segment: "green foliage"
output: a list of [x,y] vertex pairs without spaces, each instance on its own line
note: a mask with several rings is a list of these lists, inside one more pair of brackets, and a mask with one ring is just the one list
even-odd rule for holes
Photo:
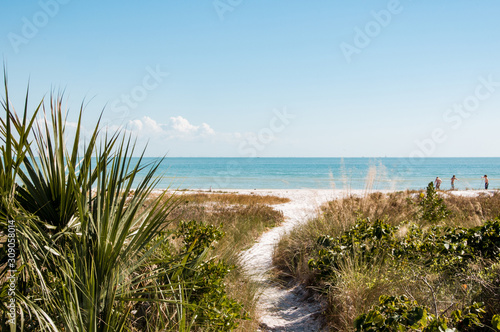
[[396,297],[383,295],[379,299],[379,303],[366,313],[359,316],[355,319],[355,325],[356,331],[363,332],[399,331],[416,330],[426,332],[461,331],[467,328],[475,326],[483,326],[480,321],[485,312],[482,303],[476,303],[461,310],[457,309],[451,313],[450,318],[429,314],[429,309],[423,306],[419,306],[416,301],[411,301],[405,296]]
[[[226,289],[229,298],[237,299],[245,308],[245,316],[254,316],[259,287],[257,283],[249,279],[248,275],[238,267],[240,261],[239,252],[254,244],[259,235],[267,229],[280,223],[283,219],[283,214],[270,206],[259,203],[262,199],[255,199],[255,195],[244,196],[242,201],[233,194],[228,195],[222,194],[212,194],[207,197],[198,195],[184,194],[182,198],[183,204],[179,204],[173,212],[174,216],[179,216],[186,220],[197,220],[188,223],[199,224],[198,227],[215,227],[225,234],[221,239],[213,239],[209,255],[223,261],[230,266],[236,265],[236,269],[230,268],[231,272],[225,277]],[[258,329],[258,322],[250,320],[241,320],[237,330],[246,331],[252,331]],[[186,250],[186,244],[190,242],[181,238],[176,241],[176,248],[182,244],[181,250]],[[179,224],[176,232],[177,236],[181,236],[180,228],[186,228],[187,221]],[[216,204],[207,204],[207,199],[213,197]],[[273,202],[267,196],[265,202]]]
[[471,305],[464,308],[462,310],[458,309],[451,313],[451,320],[452,324],[456,327],[458,331],[462,331],[474,326],[484,327],[481,321],[485,312],[484,308],[484,304],[476,302]]
[[471,228],[434,226],[427,230],[423,231],[415,225],[411,225],[404,238],[397,243],[393,251],[393,255],[401,262],[408,261],[417,261],[426,266],[432,267],[436,270],[444,270],[452,268],[464,269],[468,263],[478,258],[489,259],[498,259],[500,252],[500,220],[496,219],[494,220],[486,221],[483,225]]
[[404,331],[408,328],[416,329],[420,329],[426,326],[428,318],[428,309],[417,305],[416,301],[410,301],[404,296],[397,297],[393,296],[381,296],[379,299],[379,304],[371,309],[368,313],[358,316],[355,320],[355,325],[356,331],[368,331],[372,332],[379,331]]
[[319,276],[323,278],[329,278],[334,276],[340,262],[348,256],[352,257],[356,255],[361,258],[368,266],[373,263],[375,259],[380,260],[389,257],[393,258],[395,263],[400,265],[410,262],[429,267],[437,271],[466,268],[468,263],[480,257],[484,259],[497,259],[500,254],[500,220],[487,221],[481,226],[471,228],[434,226],[424,231],[415,224],[410,224],[404,238],[399,238],[395,235],[398,228],[378,220],[372,223],[369,219],[359,219],[352,228],[337,237],[332,237],[327,235],[319,237],[317,243],[318,247],[317,258],[309,259],[309,267],[317,271]]
[[188,222],[184,221],[180,222],[175,234],[178,237],[182,238],[183,248],[180,252],[184,253],[188,253],[191,255],[199,255],[209,248],[213,248],[213,244],[220,240],[225,234],[221,231],[222,227],[217,227],[213,225],[205,225],[199,222],[193,220]]
[[[316,273],[319,280],[327,280],[326,287],[336,286],[337,276],[347,258],[358,258],[369,270],[374,263],[386,265],[386,271],[407,269],[411,266],[423,267],[438,276],[459,273],[466,274],[471,265],[479,260],[497,261],[500,256],[500,219],[487,221],[481,226],[470,228],[437,226],[433,226],[425,230],[414,224],[404,225],[406,232],[403,237],[397,233],[398,227],[392,226],[380,220],[372,222],[368,219],[359,219],[353,227],[336,237],[322,236],[317,239],[317,258],[309,260],[309,265]],[[437,304],[432,315],[427,307],[420,306],[404,297],[396,297],[382,296],[377,307],[358,317],[356,324],[358,331],[405,331],[409,329],[425,331],[442,331],[453,328],[459,331],[475,326],[481,326],[484,312],[481,304],[475,303],[456,310],[447,316],[437,316]]]
[[186,286],[185,295],[191,305],[189,315],[197,325],[207,327],[219,331],[230,331],[238,327],[240,319],[249,319],[248,315],[244,311],[243,306],[236,301],[228,297],[224,280],[234,267],[213,259],[207,259],[208,249],[213,248],[213,244],[224,236],[220,226],[206,225],[196,221],[181,221],[175,235],[181,238],[183,247],[179,250],[185,264],[176,266],[171,263],[166,269],[172,271],[165,279],[170,280],[182,280]]
[[[1,102],[6,115],[0,119],[0,231],[6,234],[10,224],[15,223],[16,245],[13,267],[7,264],[7,237],[0,237],[0,280],[6,280],[9,274],[8,270],[15,268],[17,280],[14,297],[17,305],[17,326],[26,330],[41,331],[110,332],[132,330],[139,326],[141,331],[175,330],[186,331],[199,326],[204,329],[231,330],[238,325],[237,319],[246,318],[241,305],[228,297],[225,291],[224,279],[231,268],[223,262],[208,259],[209,248],[224,235],[217,227],[200,225],[195,222],[181,223],[177,235],[183,238],[183,248],[179,253],[172,250],[167,228],[171,220],[169,214],[176,202],[164,192],[159,195],[151,196],[157,181],[155,174],[161,160],[151,165],[142,166],[142,156],[133,164],[134,142],[119,132],[101,137],[98,122],[83,150],[80,145],[82,108],[80,112],[74,140],[67,140],[62,98],[51,98],[47,116],[35,126],[36,115],[44,103],[40,103],[33,114],[28,114],[28,92],[22,117],[18,116],[10,104],[5,80],[5,99]],[[5,282],[0,290],[0,330],[8,330],[6,302],[10,299]],[[148,166],[144,177],[137,179],[138,173]]]
[[228,297],[224,280],[227,274],[231,272],[232,267],[220,261],[209,260],[205,262],[199,267],[191,278],[195,282],[189,285],[192,290],[189,294],[190,303],[195,305],[195,309],[192,315],[196,315],[196,321],[198,326],[206,326],[214,330],[221,331],[230,331],[238,327],[240,319],[249,319],[242,305],[236,301]]
[[446,218],[450,213],[445,204],[443,199],[436,191],[432,182],[427,185],[426,194],[420,194],[420,198],[419,205],[421,209],[421,219],[428,222],[433,223],[437,223]]
[[497,314],[493,316],[491,322],[492,325],[495,329],[500,330],[500,315]]
[[359,219],[353,227],[336,238],[327,235],[319,237],[317,243],[320,248],[318,252],[318,259],[312,259],[308,262],[310,267],[317,270],[323,277],[331,276],[333,271],[338,267],[339,262],[347,256],[359,255],[367,264],[371,264],[375,258],[379,258],[389,252],[395,244],[394,232],[398,229],[380,220],[372,222],[368,219]]
[[[322,215],[296,230],[281,243],[280,268],[308,286],[326,303],[325,317],[330,329],[336,331],[350,331],[357,316],[367,313],[381,295],[404,294],[427,310],[427,316],[436,315],[451,328],[458,330],[456,320],[467,326],[474,316],[468,316],[467,307],[474,311],[473,303],[484,303],[485,314],[481,314],[480,323],[486,326],[465,327],[460,331],[476,331],[491,330],[493,314],[499,312],[500,281],[499,277],[500,247],[500,221],[492,218],[498,217],[499,196],[479,195],[475,197],[447,196],[445,201],[452,213],[439,222],[433,223],[421,219],[423,209],[419,204],[425,196],[425,192],[419,197],[410,192],[372,195],[363,198],[351,197],[330,202]],[[433,319],[428,325],[428,331],[433,325],[437,330],[442,322]],[[459,308],[453,315],[451,311]]]

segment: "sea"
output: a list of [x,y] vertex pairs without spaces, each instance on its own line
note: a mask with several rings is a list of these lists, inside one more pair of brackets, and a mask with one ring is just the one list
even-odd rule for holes
[[[423,189],[438,176],[443,180],[441,189],[450,189],[450,179],[454,174],[460,180],[455,183],[455,188],[460,190],[485,188],[482,176],[488,175],[491,189],[500,188],[500,158],[420,158],[416,159],[402,158],[170,158],[143,158],[140,164],[148,164],[161,161],[156,173],[158,180],[156,188],[217,190],[224,189],[329,189],[418,190]],[[145,176],[145,170],[138,174],[138,181]]]

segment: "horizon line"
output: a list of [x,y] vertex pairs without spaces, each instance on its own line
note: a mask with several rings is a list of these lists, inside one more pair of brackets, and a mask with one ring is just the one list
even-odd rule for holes
[[[356,157],[348,156],[350,157],[334,156],[276,156],[254,157],[230,156],[144,156],[144,158],[224,158],[255,159],[276,158],[274,159],[283,158],[294,158],[298,159],[313,158],[326,158],[347,158],[352,159],[356,158],[361,159],[383,159],[387,158],[408,159],[437,159],[468,158],[500,158],[500,156],[448,156],[444,157],[442,156],[424,157],[414,158],[408,157],[386,156],[364,156]],[[133,156],[136,157],[141,157],[139,156]]]

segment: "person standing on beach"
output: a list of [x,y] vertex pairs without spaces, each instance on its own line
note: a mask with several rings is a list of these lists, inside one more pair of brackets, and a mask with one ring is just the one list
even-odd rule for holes
[[484,175],[482,178],[484,179],[485,185],[485,190],[487,190],[489,186],[489,181],[487,175]]
[[442,182],[442,180],[438,177],[436,177],[435,182],[435,186],[436,190],[440,190],[440,186]]
[[455,175],[453,175],[451,179],[451,189],[453,190],[456,188],[454,187],[455,181],[459,181],[458,177],[457,179]]

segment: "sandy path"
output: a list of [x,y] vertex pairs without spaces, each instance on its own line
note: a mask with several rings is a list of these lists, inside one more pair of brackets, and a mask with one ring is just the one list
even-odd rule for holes
[[[260,190],[223,190],[227,192],[236,192],[241,194],[272,195],[290,198],[290,203],[275,205],[274,208],[282,211],[286,221],[281,225],[263,234],[251,248],[241,253],[241,263],[251,278],[261,286],[261,295],[258,301],[258,314],[260,319],[261,331],[287,331],[291,332],[314,331],[321,331],[321,324],[316,318],[322,309],[320,304],[315,302],[306,302],[305,297],[305,290],[299,286],[288,288],[283,287],[273,281],[270,273],[272,268],[272,257],[274,248],[282,236],[298,225],[305,222],[319,212],[319,208],[324,202],[352,195],[361,196],[368,194],[366,190],[314,190],[300,189],[278,190]],[[465,196],[474,196],[480,194],[492,195],[494,191],[463,191],[447,192],[446,194]],[[380,192],[390,192],[390,190],[383,190]]]
[[[281,226],[276,227],[262,235],[254,246],[241,254],[241,260],[245,269],[249,274],[261,287],[261,295],[258,304],[258,310],[262,331],[321,331],[321,326],[315,317],[322,309],[319,303],[304,301],[304,290],[299,286],[292,288],[284,288],[272,281],[269,273],[272,268],[272,256],[274,248],[281,236],[300,224],[305,222],[319,211],[319,208],[324,202],[346,196],[346,192],[341,190],[302,190],[269,190],[237,191],[243,194],[247,194],[251,192],[255,194],[269,194],[292,199],[289,203],[276,205],[275,208],[282,211],[285,217],[285,221]],[[359,195],[366,194],[364,190],[353,191],[349,194]]]

